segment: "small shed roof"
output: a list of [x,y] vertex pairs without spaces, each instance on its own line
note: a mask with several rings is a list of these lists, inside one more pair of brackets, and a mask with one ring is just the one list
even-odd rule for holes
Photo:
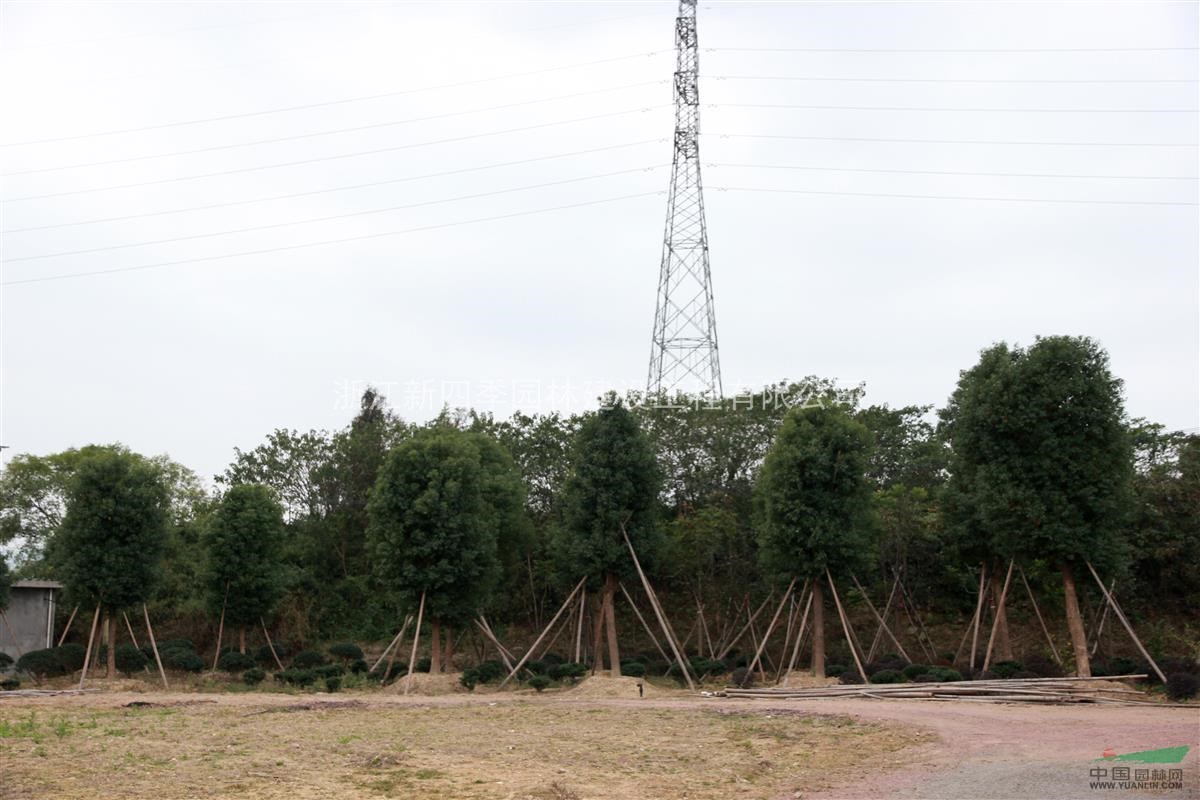
[[52,589],[59,590],[63,588],[62,584],[56,581],[46,580],[20,580],[12,583],[11,587],[15,589]]

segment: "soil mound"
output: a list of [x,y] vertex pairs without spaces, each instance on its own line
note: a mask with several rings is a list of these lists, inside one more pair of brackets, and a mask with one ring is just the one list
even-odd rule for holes
[[[640,678],[628,677],[612,677],[608,675],[597,674],[587,677],[567,692],[571,697],[599,698],[637,699],[641,696],[650,697],[669,696],[672,692],[653,685]],[[639,694],[638,684],[641,684],[643,694]]]
[[[411,683],[408,694],[413,695],[446,695],[467,691],[460,683],[461,673],[442,673],[438,674],[414,673],[411,677]],[[407,680],[406,676],[402,675],[386,687],[388,692],[403,694]]]

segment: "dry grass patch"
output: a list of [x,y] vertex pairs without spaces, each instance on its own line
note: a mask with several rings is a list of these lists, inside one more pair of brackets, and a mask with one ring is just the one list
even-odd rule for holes
[[826,787],[851,778],[859,766],[924,738],[899,728],[851,723],[849,718],[778,711],[723,713],[718,700],[671,708],[586,700],[563,702],[536,699],[423,706],[378,702],[296,704],[287,714],[278,703],[254,705],[253,697],[241,696],[239,702],[167,707],[113,708],[96,695],[23,705],[10,700],[0,707],[0,754],[5,798],[64,798],[110,796],[134,799],[215,798],[531,798],[537,800],[586,800],[590,798],[765,798]]

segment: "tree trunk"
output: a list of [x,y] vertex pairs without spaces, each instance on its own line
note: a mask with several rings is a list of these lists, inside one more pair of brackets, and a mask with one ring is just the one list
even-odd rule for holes
[[610,573],[606,576],[604,595],[604,608],[606,624],[609,662],[612,677],[617,677],[621,675],[614,602],[616,579],[614,574]]
[[448,672],[454,672],[453,660],[454,652],[454,630],[448,625],[445,631],[445,645],[443,653],[443,671]]
[[593,674],[604,670],[604,660],[602,643],[603,635],[604,610],[602,599],[593,603],[595,608],[594,615],[592,643],[593,668],[592,670]]
[[431,641],[430,674],[437,674],[441,672],[442,663],[441,650],[441,629],[440,620],[435,618],[431,623]]
[[999,661],[1012,661],[1014,657],[1010,640],[1005,607],[1001,605],[1000,600],[1003,589],[1003,582],[1000,577],[1000,570],[996,569],[991,575],[989,581],[992,591],[992,601],[994,605],[997,633],[994,648],[994,658],[992,663]]
[[1069,565],[1063,564],[1061,568],[1064,587],[1064,600],[1068,626],[1072,642],[1075,657],[1076,673],[1078,677],[1091,677],[1090,663],[1086,636],[1079,607],[1075,584],[1072,571]]
[[239,651],[242,655],[246,653],[246,629],[244,625],[239,628]]
[[110,612],[107,617],[107,636],[108,642],[106,672],[106,676],[111,677],[116,677],[115,651],[116,647],[116,618],[115,613]]
[[825,678],[825,641],[823,607],[823,590],[819,580],[814,580],[813,585],[813,595],[812,599],[813,611],[812,670],[814,677],[821,679]]

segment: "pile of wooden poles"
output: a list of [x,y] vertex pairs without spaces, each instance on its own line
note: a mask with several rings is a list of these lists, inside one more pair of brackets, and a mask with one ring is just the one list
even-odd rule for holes
[[1120,681],[1144,679],[1146,674],[1099,678],[1042,678],[887,684],[851,684],[809,688],[728,688],[718,695],[737,698],[788,699],[859,698],[882,699],[943,700],[961,700],[977,702],[1021,703],[1094,703],[1128,705],[1160,705],[1145,699],[1143,693],[1128,687],[1098,686],[1095,681]]

